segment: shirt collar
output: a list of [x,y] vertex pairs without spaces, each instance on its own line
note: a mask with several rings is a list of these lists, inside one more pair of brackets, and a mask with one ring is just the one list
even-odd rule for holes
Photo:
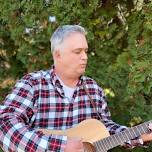
[[[62,89],[63,87],[60,82],[55,72],[55,68],[53,64],[52,67],[50,71],[51,76],[51,80],[54,86],[58,87],[58,88]],[[78,88],[79,86],[80,88],[81,84],[82,86],[85,81],[85,76],[82,75],[82,77],[81,75],[77,84]]]

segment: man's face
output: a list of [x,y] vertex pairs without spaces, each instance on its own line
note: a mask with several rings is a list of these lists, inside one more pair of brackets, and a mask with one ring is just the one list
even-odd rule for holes
[[86,38],[83,34],[78,33],[74,33],[69,36],[63,41],[62,50],[59,50],[59,54],[57,58],[58,65],[62,68],[64,73],[68,74],[68,76],[74,76],[78,77],[84,73],[86,68],[87,62],[87,56],[88,46]]

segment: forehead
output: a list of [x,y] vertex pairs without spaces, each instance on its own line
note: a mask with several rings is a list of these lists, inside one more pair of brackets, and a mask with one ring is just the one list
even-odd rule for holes
[[81,48],[88,48],[88,45],[85,35],[82,34],[77,32],[78,33],[72,33],[65,38],[63,42],[64,46],[64,48],[74,49]]

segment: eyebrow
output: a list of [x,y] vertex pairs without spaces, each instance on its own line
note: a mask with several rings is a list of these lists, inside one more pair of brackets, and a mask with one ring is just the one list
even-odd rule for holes
[[81,50],[82,51],[83,50],[88,51],[88,48],[77,48],[72,51]]

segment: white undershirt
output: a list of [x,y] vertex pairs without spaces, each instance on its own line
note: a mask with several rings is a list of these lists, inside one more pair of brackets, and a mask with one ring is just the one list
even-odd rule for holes
[[73,87],[69,87],[63,83],[63,81],[57,76],[60,82],[63,87],[63,90],[66,98],[67,97],[70,101],[72,97],[75,90],[75,86],[73,89]]

